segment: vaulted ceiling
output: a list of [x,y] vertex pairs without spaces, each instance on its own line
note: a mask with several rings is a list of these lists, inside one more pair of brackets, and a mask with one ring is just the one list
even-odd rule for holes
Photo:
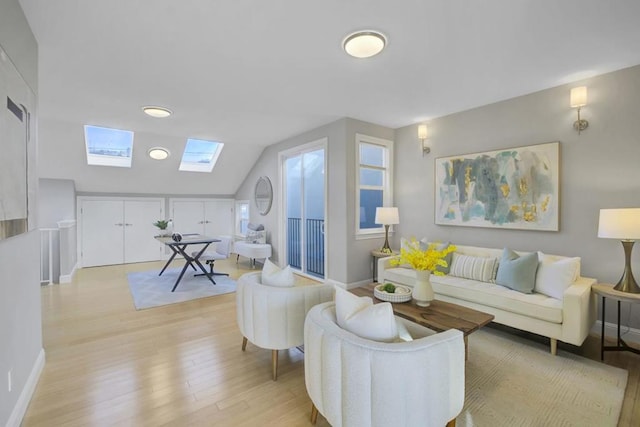
[[[394,128],[499,101],[640,63],[640,3],[636,0],[493,0],[477,1],[455,0],[326,0],[317,2],[285,0],[132,0],[88,1],[73,0],[19,0],[39,44],[39,115],[41,122],[41,144],[54,144],[59,151],[83,150],[81,124],[129,129],[146,136],[142,144],[169,146],[177,165],[186,137],[216,140],[226,144],[216,168],[225,178],[212,181],[207,188],[214,194],[233,194],[264,147],[342,117],[350,117]],[[365,60],[348,57],[341,48],[343,37],[358,29],[378,29],[388,37],[388,46],[380,55]],[[139,108],[150,103],[173,109],[175,115],[163,120],[146,117]],[[179,174],[170,162],[163,174]],[[78,133],[66,132],[78,126]]]

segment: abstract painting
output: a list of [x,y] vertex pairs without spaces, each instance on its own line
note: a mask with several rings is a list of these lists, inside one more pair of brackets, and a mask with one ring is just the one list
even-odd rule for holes
[[559,142],[548,143],[493,151],[440,158],[435,160],[435,224],[512,229],[520,229],[544,231],[559,231]]

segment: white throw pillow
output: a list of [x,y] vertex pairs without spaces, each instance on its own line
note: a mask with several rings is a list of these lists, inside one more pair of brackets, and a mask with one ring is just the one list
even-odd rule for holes
[[290,266],[281,269],[267,258],[265,261],[262,271],[262,277],[261,282],[263,285],[279,287],[293,287],[295,282],[295,278]]
[[480,257],[464,255],[454,252],[452,259],[451,266],[449,270],[449,275],[464,278],[486,282],[495,282],[495,276],[498,262],[497,258],[489,257]]
[[360,337],[367,339],[384,342],[393,342],[398,340],[398,330],[391,303],[379,303],[374,305],[372,299],[368,297],[359,297],[337,286],[335,288],[336,317],[338,325],[342,328]]
[[580,257],[556,259],[541,252],[538,252],[539,265],[537,270],[534,291],[562,301],[565,290],[580,276]]

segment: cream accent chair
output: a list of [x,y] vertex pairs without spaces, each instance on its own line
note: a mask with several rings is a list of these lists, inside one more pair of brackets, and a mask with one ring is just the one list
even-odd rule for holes
[[237,322],[243,336],[242,351],[246,350],[247,340],[259,347],[272,350],[272,379],[277,381],[278,357],[278,350],[287,349],[303,345],[304,339],[303,335],[305,316],[314,305],[333,300],[333,286],[326,284],[316,284],[287,287],[266,286],[261,283],[261,271],[243,274],[238,280],[236,293],[237,315]]
[[309,312],[305,322],[304,342],[305,346],[305,380],[307,391],[312,401],[311,423],[315,424],[319,411],[333,427],[372,426],[378,427],[417,426],[455,426],[455,419],[463,408],[465,393],[465,351],[462,331],[454,330],[436,334],[428,329],[401,319],[415,340],[409,342],[385,343],[361,338],[339,327],[336,321],[335,303],[330,302],[314,306]]

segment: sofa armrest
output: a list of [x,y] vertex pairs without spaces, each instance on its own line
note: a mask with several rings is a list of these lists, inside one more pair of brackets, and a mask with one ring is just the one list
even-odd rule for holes
[[378,283],[382,283],[384,280],[384,271],[389,268],[391,268],[391,260],[400,258],[398,254],[394,256],[390,256],[377,259],[377,277],[376,279]]
[[579,277],[571,286],[565,290],[563,300],[563,310],[562,341],[576,345],[582,345],[596,319],[596,300],[595,296],[591,291],[591,286],[596,283],[596,279],[584,277]]

